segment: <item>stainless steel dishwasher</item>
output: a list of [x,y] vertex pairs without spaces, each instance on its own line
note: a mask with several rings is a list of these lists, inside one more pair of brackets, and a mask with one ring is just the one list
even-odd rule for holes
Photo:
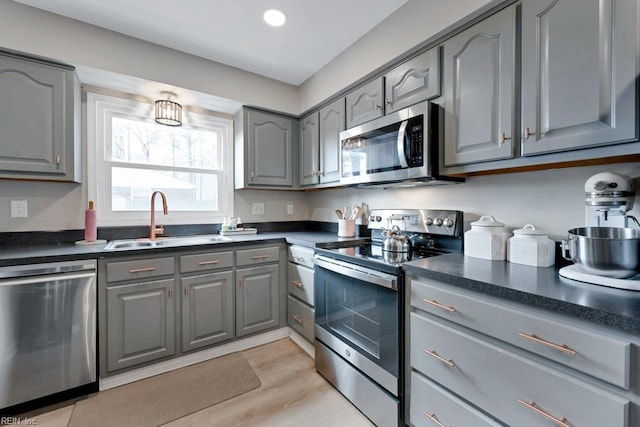
[[96,382],[96,260],[0,267],[0,408],[6,408],[90,384]]

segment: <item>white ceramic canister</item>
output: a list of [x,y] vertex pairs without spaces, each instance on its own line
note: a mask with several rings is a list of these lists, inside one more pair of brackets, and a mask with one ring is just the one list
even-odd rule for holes
[[506,248],[507,240],[510,235],[507,231],[504,224],[495,220],[493,216],[482,216],[479,220],[471,223],[471,229],[464,234],[464,253],[466,256],[491,260],[506,260]]
[[508,260],[513,263],[523,264],[538,267],[548,267],[554,265],[555,261],[555,242],[549,238],[546,232],[535,228],[533,224],[527,224],[521,229],[514,230],[514,236],[508,240],[507,246],[508,248]]

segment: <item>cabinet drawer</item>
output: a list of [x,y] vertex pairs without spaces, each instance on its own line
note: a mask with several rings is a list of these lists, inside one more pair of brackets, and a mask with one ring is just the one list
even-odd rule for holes
[[518,426],[548,425],[549,421],[542,412],[559,420],[566,417],[566,423],[571,426],[616,426],[623,427],[628,425],[629,401],[546,365],[512,352],[505,347],[488,342],[457,327],[446,325],[432,316],[424,317],[412,312],[410,317],[411,339],[410,360],[413,367],[445,387],[509,425]]
[[312,306],[314,306],[314,270],[301,265],[290,263],[288,265],[288,293],[297,297]]
[[279,247],[275,246],[276,247],[265,247],[247,250],[240,250],[236,251],[236,266],[249,266],[275,262],[279,261]]
[[291,245],[293,246],[289,246],[289,261],[298,264],[303,265],[309,268],[314,268],[313,256],[314,254],[314,249],[296,245]]
[[191,255],[186,255],[180,256],[180,273],[207,271],[224,269],[233,267],[233,254],[232,250],[227,252],[219,252]]
[[412,306],[473,329],[610,383],[626,389],[630,388],[630,342],[615,336],[612,331],[598,331],[595,325],[587,329],[567,319],[560,319],[538,310],[516,304],[446,289],[438,282],[425,279],[411,280],[411,302]]
[[288,313],[288,325],[305,337],[308,341],[314,342],[314,309],[310,307],[298,300],[288,295],[287,313]]
[[112,282],[128,280],[133,280],[174,274],[175,266],[173,257],[165,257],[163,258],[156,258],[107,263],[106,268],[107,282]]
[[417,427],[434,427],[438,425],[455,426],[497,427],[502,425],[453,395],[418,373],[411,371],[410,418],[411,424]]

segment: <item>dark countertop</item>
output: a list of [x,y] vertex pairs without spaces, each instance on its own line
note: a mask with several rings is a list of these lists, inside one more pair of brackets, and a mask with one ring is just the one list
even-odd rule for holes
[[0,267],[16,265],[65,261],[104,258],[140,255],[154,255],[168,252],[221,248],[225,246],[246,246],[258,244],[281,243],[287,243],[311,247],[321,247],[347,241],[358,241],[358,238],[338,238],[335,233],[317,231],[319,232],[269,232],[250,235],[243,235],[231,236],[231,240],[214,242],[195,246],[174,246],[153,248],[105,250],[106,244],[88,245],[79,246],[72,243],[37,245],[5,246],[0,247]]
[[403,265],[406,272],[446,283],[458,287],[508,300],[546,309],[618,329],[640,333],[640,292],[612,288],[575,281],[559,276],[558,269],[553,267],[539,268],[502,261],[491,261],[468,257],[459,253],[428,258],[410,262]]

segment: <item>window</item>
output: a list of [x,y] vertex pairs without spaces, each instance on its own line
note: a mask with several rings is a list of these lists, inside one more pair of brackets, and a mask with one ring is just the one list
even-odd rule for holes
[[[130,225],[149,224],[151,194],[158,189],[167,195],[169,215],[158,217],[158,223],[169,224],[185,224],[222,222],[223,217],[233,217],[232,120],[211,115],[184,111],[183,127],[172,127],[156,124],[153,119],[153,106],[148,103],[94,93],[87,93],[88,175],[89,199],[96,201],[98,225]],[[156,197],[157,209],[162,208]]]

